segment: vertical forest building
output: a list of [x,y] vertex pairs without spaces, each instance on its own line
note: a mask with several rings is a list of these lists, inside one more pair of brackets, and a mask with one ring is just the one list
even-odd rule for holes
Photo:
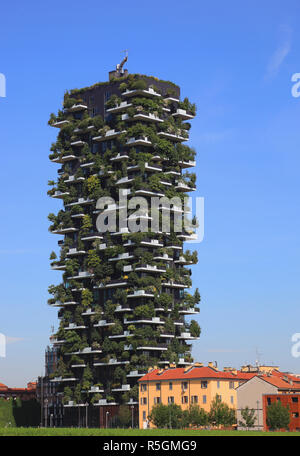
[[[49,125],[58,129],[57,141],[52,145],[49,158],[58,168],[56,181],[49,181],[49,196],[62,200],[62,205],[56,214],[49,213],[50,231],[59,236],[58,249],[50,255],[52,269],[62,271],[62,283],[49,286],[49,305],[58,308],[59,328],[50,340],[58,348],[58,361],[56,371],[51,378],[62,396],[67,425],[90,419],[89,425],[107,425],[107,418],[111,421],[122,403],[133,409],[138,407],[138,392],[137,381],[153,366],[164,367],[172,363],[182,367],[191,363],[191,342],[200,336],[200,328],[196,320],[185,321],[185,315],[198,316],[200,297],[198,290],[191,294],[191,271],[189,267],[197,262],[197,253],[183,248],[184,241],[193,238],[193,230],[183,226],[180,232],[174,230],[175,218],[186,218],[185,207],[175,202],[166,207],[165,198],[182,202],[188,193],[195,190],[195,151],[186,144],[189,138],[190,122],[196,114],[195,106],[186,98],[180,101],[180,88],[172,82],[159,80],[155,77],[129,73],[120,66],[109,74],[109,81],[65,93],[62,109],[50,116]],[[125,221],[120,195],[129,201],[134,197],[143,197],[149,204],[149,210],[128,209]],[[112,231],[99,230],[98,223],[99,217],[106,220],[117,220],[116,228]],[[152,198],[160,201],[157,211],[160,225],[156,230],[151,229],[154,212],[151,208]],[[161,226],[167,210],[169,217],[169,230],[163,230]],[[139,231],[128,229],[128,221],[144,228]]]

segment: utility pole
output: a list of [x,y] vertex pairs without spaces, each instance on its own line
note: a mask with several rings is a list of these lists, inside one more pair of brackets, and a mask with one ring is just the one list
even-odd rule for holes
[[43,410],[44,406],[43,389],[43,376],[40,377],[41,381],[40,383],[41,391],[41,395],[40,399],[41,403],[41,422],[40,426],[43,427]]

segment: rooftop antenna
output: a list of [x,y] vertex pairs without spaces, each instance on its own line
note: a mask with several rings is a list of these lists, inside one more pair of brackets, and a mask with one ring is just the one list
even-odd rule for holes
[[51,332],[54,333],[54,326],[52,324],[51,328]]
[[256,358],[257,358],[255,362],[256,366],[259,367],[260,365],[260,357],[262,353],[261,354],[256,346]]
[[120,64],[117,64],[116,69],[120,74],[124,74],[124,70],[123,67],[126,62],[127,62],[128,58],[128,49],[121,51],[125,53],[125,57],[123,59]]

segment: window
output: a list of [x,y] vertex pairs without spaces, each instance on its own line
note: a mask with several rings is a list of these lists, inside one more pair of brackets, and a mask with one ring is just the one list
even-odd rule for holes
[[141,391],[145,392],[146,390],[147,392],[147,384],[141,384]]
[[221,401],[222,400],[222,396],[217,394],[216,397]]
[[206,404],[207,403],[207,399],[206,395],[203,395],[202,400],[203,404]]
[[234,397],[232,396],[231,395],[230,400],[231,404],[234,404]]
[[267,404],[270,405],[271,405],[271,398],[268,397],[267,400]]
[[104,99],[105,103],[108,101],[112,94],[110,93],[112,92],[107,91],[106,93],[105,91]]
[[169,390],[172,390],[173,388],[173,383],[171,382],[169,382]]
[[229,387],[230,389],[234,389],[234,381],[230,381],[229,383]]
[[187,390],[188,388],[188,382],[181,382],[181,387],[183,391]]
[[298,403],[298,397],[292,397],[292,402],[294,403]]
[[198,396],[192,396],[191,399],[191,403],[194,404],[198,404]]
[[299,413],[298,412],[294,412],[293,414],[292,412],[292,417],[295,418],[299,418]]
[[220,381],[217,381],[217,387],[219,390],[220,386]]
[[143,411],[143,420],[146,420],[146,411]]
[[169,396],[168,399],[168,404],[173,404],[174,402],[174,397],[173,396]]
[[160,404],[161,400],[160,401],[160,397],[154,397],[154,404]]
[[161,384],[160,383],[156,383],[156,391],[160,391],[161,389]]
[[202,389],[206,389],[207,387],[207,381],[201,381],[201,387]]
[[188,402],[188,396],[182,396],[182,404],[187,404]]
[[142,397],[141,400],[141,405],[147,405],[147,398],[146,397]]

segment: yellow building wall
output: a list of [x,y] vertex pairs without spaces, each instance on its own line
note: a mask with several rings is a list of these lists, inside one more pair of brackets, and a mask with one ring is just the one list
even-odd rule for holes
[[[144,382],[142,383],[147,384],[147,391],[141,391],[141,383],[139,386],[139,425],[142,429],[144,425],[143,412],[146,412],[146,418],[150,414],[153,406],[155,405],[154,398],[159,397],[162,404],[167,405],[168,403],[168,397],[173,396],[174,398],[174,403],[181,406],[182,410],[187,410],[192,404],[192,396],[198,396],[198,405],[207,412],[210,412],[211,404],[217,394],[221,396],[222,402],[226,403],[229,407],[236,409],[237,399],[235,388],[239,385],[239,381],[234,381],[231,389],[230,387],[230,381],[225,379],[219,379],[219,387],[217,379],[191,379],[189,380],[168,380]],[[141,405],[141,398],[145,397],[147,398],[147,405]],[[182,396],[188,396],[188,402],[183,404],[182,403]],[[201,381],[207,381],[207,388],[201,388]],[[184,392],[182,388],[182,382],[187,382],[187,388]],[[160,391],[156,389],[156,383],[160,383]],[[169,384],[172,381],[172,388],[170,391]],[[203,400],[203,396],[206,396],[206,404]],[[148,423],[149,427],[154,427],[152,423]]]

